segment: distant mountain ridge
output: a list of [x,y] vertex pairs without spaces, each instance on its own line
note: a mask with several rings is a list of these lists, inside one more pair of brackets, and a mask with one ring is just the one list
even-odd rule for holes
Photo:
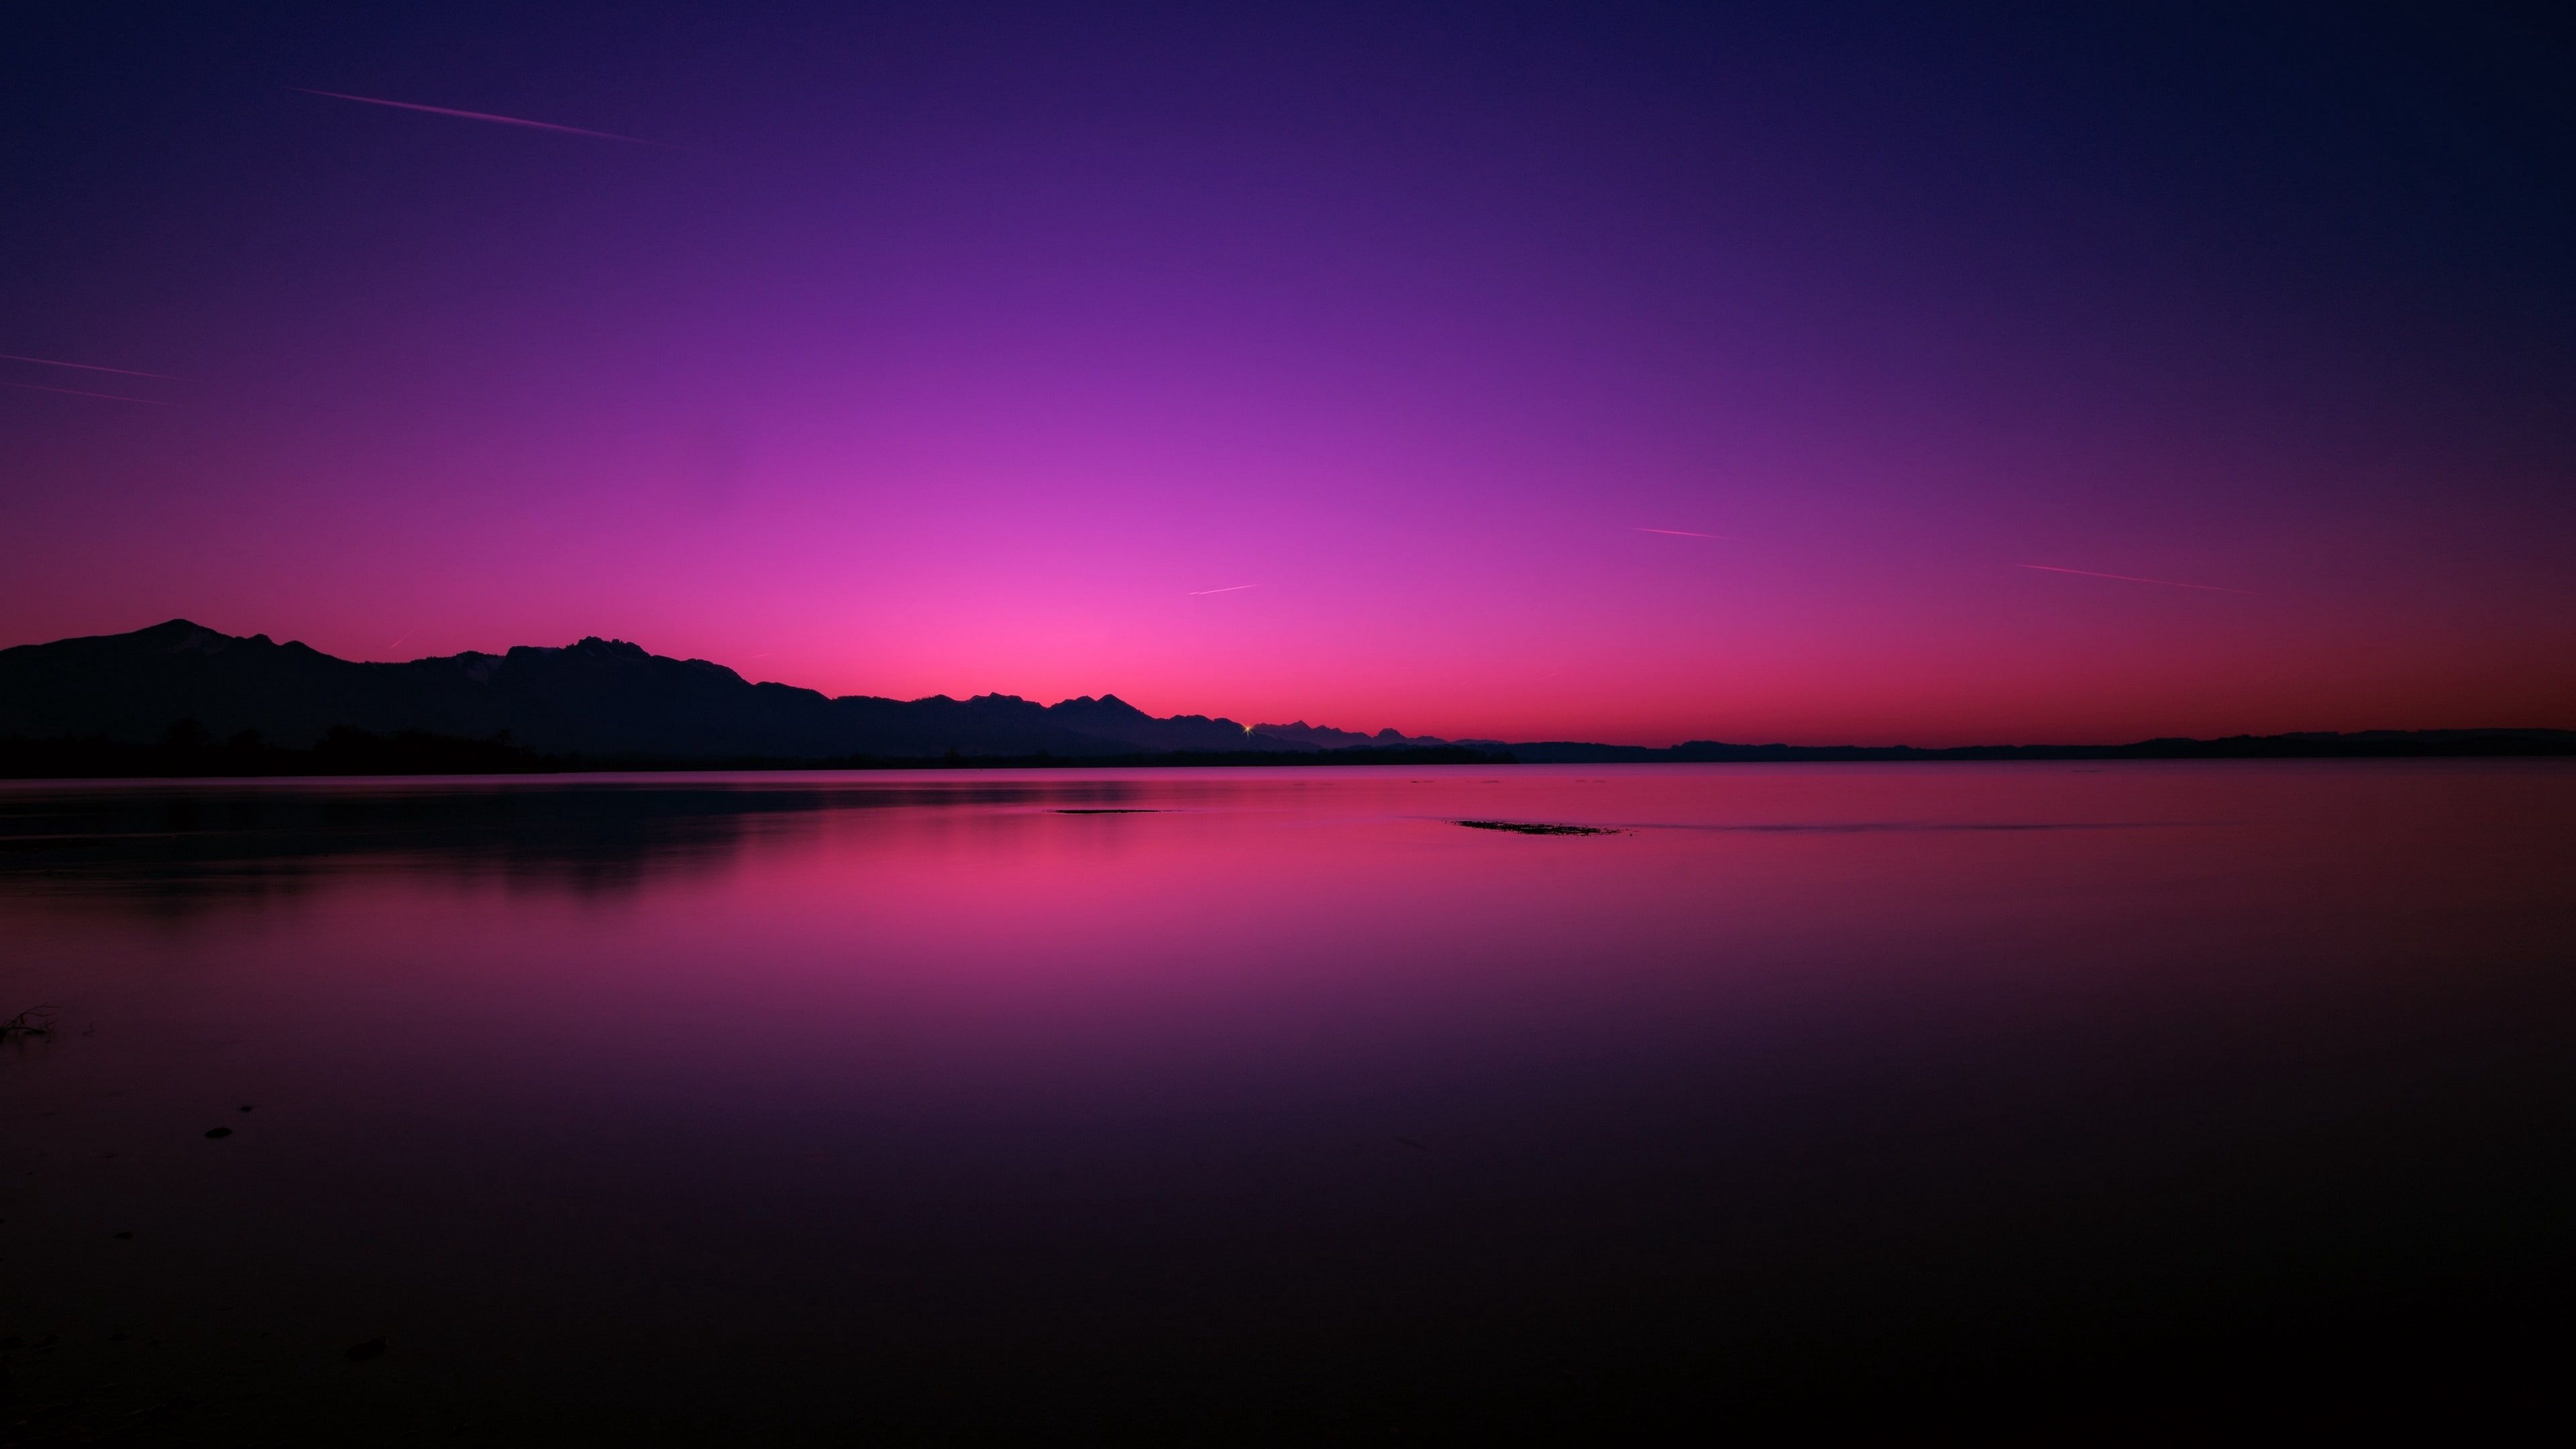
[[482,739],[506,733],[513,744],[541,753],[602,758],[771,758],[1104,757],[1144,753],[1293,752],[1448,743],[1389,731],[1373,736],[1297,725],[1280,731],[1197,714],[1155,718],[1112,695],[1084,696],[1048,706],[1007,694],[898,700],[754,683],[718,663],[655,656],[633,643],[590,637],[560,648],[525,646],[392,663],[346,661],[295,642],[227,635],[182,619],[125,634],[85,637],[0,650],[0,737],[152,742],[185,720],[219,741],[252,730],[271,745],[304,748],[336,728]]
[[1689,741],[1670,747],[1625,746],[1565,741],[1515,743],[1504,747],[1518,763],[1595,764],[1638,763],[1768,763],[2252,759],[2337,759],[2538,757],[2576,755],[2576,730],[2486,728],[2339,732],[2317,731],[2264,736],[2243,735],[2210,739],[2166,737],[2112,745],[1830,746]]
[[1439,751],[1469,762],[1612,763],[2404,757],[2576,755],[2576,731],[2535,729],[2379,731],[2150,740],[2121,745],[2029,745],[1935,748],[1689,742],[1666,748],[1558,741],[1513,744],[1350,731],[1303,722],[1249,725],[1206,715],[1151,716],[1113,695],[1083,696],[1048,705],[1004,694],[898,700],[749,682],[722,664],[653,655],[633,643],[590,637],[564,647],[523,647],[390,663],[348,661],[262,635],[239,637],[178,620],[128,633],[0,649],[0,745],[97,742],[108,752],[17,749],[0,771],[178,773],[204,764],[203,747],[225,743],[293,756],[266,768],[320,766],[333,758],[438,761],[395,769],[485,768],[472,761],[517,761],[517,768],[589,768],[721,761],[730,764],[1108,763],[1426,761]]

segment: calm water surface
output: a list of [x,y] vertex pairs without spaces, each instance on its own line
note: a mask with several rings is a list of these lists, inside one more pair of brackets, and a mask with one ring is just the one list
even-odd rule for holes
[[[1795,1434],[2069,1432],[2468,1414],[2555,1394],[2576,1175],[2576,769],[2479,762],[1276,770],[0,785],[0,1013],[51,1003],[57,1034],[0,1045],[0,1335],[13,1335],[2,1438],[847,1437],[1135,1431],[1344,1440],[1549,1425],[1567,1432],[1690,1422]],[[1544,837],[1460,827],[1459,819],[1606,826],[1618,834]]]

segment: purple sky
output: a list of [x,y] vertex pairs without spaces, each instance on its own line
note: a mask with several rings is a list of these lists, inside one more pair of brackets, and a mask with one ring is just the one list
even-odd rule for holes
[[2296,8],[1700,6],[645,9],[506,6],[82,8],[12,22],[1,52],[0,645],[187,618],[379,660],[605,634],[835,693],[1118,693],[1147,708],[1477,736],[1944,742],[2576,721],[2576,114],[2568,32],[2550,18]]

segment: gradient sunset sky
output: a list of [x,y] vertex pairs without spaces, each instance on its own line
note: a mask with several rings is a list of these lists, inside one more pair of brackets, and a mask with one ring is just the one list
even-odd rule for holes
[[131,629],[176,616],[371,660],[609,636],[840,694],[1116,693],[1145,708],[1481,737],[1947,743],[2576,722],[2576,48],[2552,11],[2138,5],[528,6],[15,8],[0,38],[0,645]]

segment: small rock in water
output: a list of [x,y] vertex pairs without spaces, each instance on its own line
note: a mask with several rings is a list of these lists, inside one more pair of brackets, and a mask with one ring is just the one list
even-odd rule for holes
[[216,1127],[205,1132],[204,1136],[209,1139],[220,1139],[232,1135],[232,1129],[224,1127]]
[[387,1351],[388,1341],[385,1336],[379,1336],[350,1346],[345,1352],[346,1359],[353,1363],[364,1362],[380,1356]]
[[1613,828],[1560,824],[1513,822],[1485,820],[1458,820],[1453,823],[1467,828],[1535,835],[1558,835],[1581,836],[1612,835],[1624,833]]

